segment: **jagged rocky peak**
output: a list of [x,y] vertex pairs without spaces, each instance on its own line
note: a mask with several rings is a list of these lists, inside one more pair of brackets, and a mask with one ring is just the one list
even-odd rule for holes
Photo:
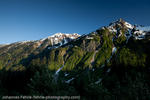
[[110,23],[109,26],[115,26],[117,24],[124,24],[126,22],[121,18],[115,21]]
[[107,27],[110,32],[118,34],[117,35],[117,37],[121,37],[119,36],[124,35],[127,37],[127,41],[131,36],[134,38],[139,40],[144,39],[146,39],[150,37],[149,32],[150,34],[149,30],[150,28],[148,27],[138,27],[135,25],[133,25],[120,18],[120,19],[114,22],[110,23],[111,24]]
[[123,28],[132,29],[134,28],[134,25],[132,25],[126,21],[121,18],[116,21],[109,24],[109,28],[112,28],[110,27],[115,28],[121,28],[119,27]]
[[121,18],[119,19],[118,20],[113,22],[109,24],[110,25],[106,27],[108,28],[110,32],[117,33],[122,29],[124,29],[128,31],[134,29],[135,26],[127,22]]

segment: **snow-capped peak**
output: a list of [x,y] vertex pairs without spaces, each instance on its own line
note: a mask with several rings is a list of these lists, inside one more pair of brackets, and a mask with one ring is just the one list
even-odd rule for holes
[[[40,42],[49,41],[53,47],[51,48],[58,48],[58,47],[63,45],[73,40],[78,38],[79,36],[80,38],[80,35],[76,33],[71,34],[65,33],[57,33],[55,34],[54,34],[46,38],[40,40]],[[49,49],[50,49],[50,48],[49,47]]]
[[76,33],[71,34],[65,33],[57,33],[53,34],[53,35],[48,37],[48,38],[52,38],[63,37],[69,37],[67,38],[72,37],[79,37],[80,35]]
[[134,27],[134,26],[127,22],[125,22],[125,26],[130,29],[133,29]]
[[[76,33],[71,34],[65,33],[57,33],[53,35],[46,38],[40,39],[41,40],[26,41],[22,41],[16,42],[9,44],[10,46],[9,45],[8,50],[13,47],[17,47],[18,46],[27,44],[28,45],[33,45],[34,48],[38,48],[42,46],[44,48],[46,48],[48,45],[48,49],[55,48],[57,48],[63,45],[68,43],[69,42],[78,38],[79,36],[80,38],[80,35]],[[0,45],[0,48],[5,46],[7,45]]]
[[[144,39],[145,39],[150,36],[150,27],[142,27],[140,26],[136,27],[136,26],[131,24],[127,22],[122,19],[120,19],[116,21],[111,23],[107,28],[108,28],[108,30],[116,35],[116,39],[117,38],[123,35],[127,38],[127,42],[125,43],[128,43],[128,41],[132,35],[133,37],[134,38],[139,40]],[[124,31],[124,33],[122,33],[122,28]]]
[[120,18],[120,19],[114,22],[110,23],[109,27],[113,27],[120,26],[130,29],[133,29],[134,27],[134,26]]
[[65,33],[56,33],[48,37],[47,37],[40,40],[43,41],[47,39],[52,39],[52,38],[56,40],[66,38],[76,39],[76,38],[80,37],[80,35],[76,33],[71,34]]
[[60,37],[65,34],[61,33],[57,33],[51,36],[48,37]]

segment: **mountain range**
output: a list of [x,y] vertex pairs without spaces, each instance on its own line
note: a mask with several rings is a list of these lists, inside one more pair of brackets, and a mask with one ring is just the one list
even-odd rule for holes
[[84,35],[80,35],[76,33],[70,34],[61,33],[57,33],[53,35],[43,39],[34,41],[27,41],[12,43],[13,44],[0,45],[0,80],[1,78],[0,85],[1,89],[0,92],[1,96],[6,95],[41,95],[45,96],[52,95],[64,96],[69,95],[69,96],[76,95],[80,96],[81,100],[134,100],[146,100],[150,99],[150,82],[149,77],[150,67],[149,69],[150,61],[150,28],[131,24],[127,22],[122,19],[118,19],[117,21],[111,23],[107,26],[102,27],[93,32]]

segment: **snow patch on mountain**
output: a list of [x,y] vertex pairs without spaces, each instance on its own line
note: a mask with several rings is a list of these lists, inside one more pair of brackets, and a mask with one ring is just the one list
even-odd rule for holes
[[118,50],[116,49],[118,48],[114,47],[112,49],[112,55]]
[[110,32],[115,33],[117,33],[117,31],[113,26],[109,26],[108,28]]
[[57,75],[62,69],[64,66],[63,64],[56,72],[55,74]]
[[69,75],[68,73],[65,73],[65,77]]
[[134,28],[134,26],[127,22],[124,23],[127,28],[132,29]]
[[99,78],[98,81],[95,82],[95,84],[99,84],[102,80],[102,78]]
[[132,30],[128,29],[128,33],[125,34],[125,36],[127,40],[126,39],[126,43],[127,45],[128,41],[132,35]]
[[69,84],[72,80],[73,80],[76,78],[72,78],[66,81],[64,82]]
[[145,32],[141,30],[136,30],[133,35],[135,39],[142,40],[140,39],[145,39],[146,32]]

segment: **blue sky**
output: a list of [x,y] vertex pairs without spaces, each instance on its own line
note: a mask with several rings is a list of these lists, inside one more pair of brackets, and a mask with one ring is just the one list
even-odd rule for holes
[[29,40],[35,40],[43,38],[51,35],[58,32],[67,33],[75,33],[84,34],[93,31],[102,26],[108,25],[111,22],[116,20],[120,18],[122,18],[131,23],[131,24],[150,25],[150,1],[148,0],[0,0],[0,44],[6,43],[10,43],[18,41]]

